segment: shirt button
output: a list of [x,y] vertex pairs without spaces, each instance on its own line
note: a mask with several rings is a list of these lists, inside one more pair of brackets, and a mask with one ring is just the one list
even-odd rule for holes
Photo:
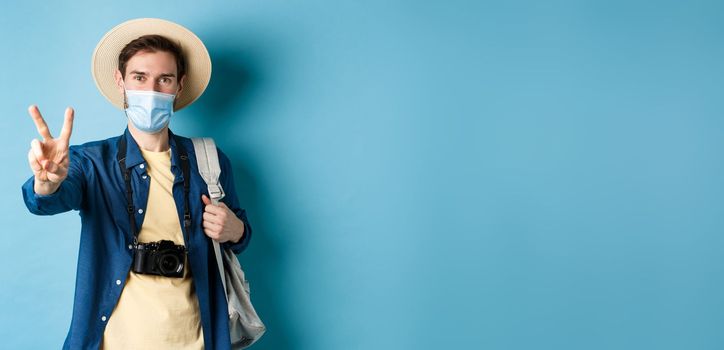
[[138,166],[142,169],[146,167],[145,166],[144,164],[140,164],[140,166]]
[[107,319],[107,317],[106,316],[102,316],[101,319],[104,323]]
[[143,212],[143,209],[139,209],[138,212],[140,214],[144,213]]
[[121,284],[121,280],[116,280],[116,285],[120,285]]
[[142,179],[147,179],[147,175],[142,175]]
[[129,244],[128,247],[129,251],[130,250],[133,248],[132,244]]

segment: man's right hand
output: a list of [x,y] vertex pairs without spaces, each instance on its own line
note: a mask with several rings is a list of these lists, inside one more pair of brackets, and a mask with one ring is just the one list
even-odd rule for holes
[[74,116],[74,112],[72,108],[68,107],[65,112],[65,120],[59,138],[53,138],[46,123],[43,118],[37,106],[33,105],[28,110],[43,140],[34,139],[31,143],[31,148],[28,154],[29,163],[35,177],[34,189],[35,193],[42,195],[46,195],[54,193],[67,176],[69,163],[69,142],[72,130]]

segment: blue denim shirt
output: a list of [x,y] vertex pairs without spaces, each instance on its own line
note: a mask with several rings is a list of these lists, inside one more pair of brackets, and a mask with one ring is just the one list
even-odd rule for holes
[[[23,198],[30,212],[39,215],[51,215],[77,209],[81,218],[81,232],[72,321],[63,349],[98,349],[107,323],[119,299],[131,267],[133,237],[129,227],[124,181],[116,156],[119,137],[127,137],[127,150],[126,167],[131,169],[134,207],[138,209],[146,206],[150,184],[144,159],[135,140],[126,127],[124,135],[69,147],[69,162],[68,175],[56,192],[49,195],[39,195],[34,192],[34,176],[22,185]],[[184,232],[190,268],[199,304],[205,349],[230,349],[227,303],[215,261],[211,240],[203,233],[202,216],[204,209],[201,194],[208,195],[207,186],[199,174],[193,144],[189,138],[178,137],[188,155],[191,168],[189,201],[192,224],[190,232]],[[227,195],[222,200],[243,222],[246,228],[243,238],[236,244],[224,243],[238,254],[248,246],[252,231],[247,219],[245,210],[240,208],[234,184],[230,160],[218,149],[221,172],[220,181]],[[182,230],[184,207],[183,177],[177,143],[173,133],[168,130],[171,150],[171,170],[175,177],[173,194]],[[137,210],[135,214],[136,229],[140,230],[145,213]]]

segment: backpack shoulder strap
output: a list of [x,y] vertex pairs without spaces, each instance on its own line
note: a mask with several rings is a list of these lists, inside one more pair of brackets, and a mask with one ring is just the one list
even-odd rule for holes
[[200,174],[207,184],[210,198],[215,205],[225,196],[223,189],[219,181],[221,171],[215,143],[212,138],[191,138],[194,145],[197,162]]
[[[198,165],[199,173],[206,183],[211,201],[215,206],[225,195],[223,189],[219,181],[221,171],[215,143],[212,138],[192,138]],[[226,286],[226,281],[224,265],[220,246],[217,241],[212,240],[214,250],[217,264],[225,295],[228,302],[228,294]]]

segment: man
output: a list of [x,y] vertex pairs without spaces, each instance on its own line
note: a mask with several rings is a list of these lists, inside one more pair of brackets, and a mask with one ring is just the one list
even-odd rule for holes
[[210,59],[202,42],[188,30],[174,23],[157,19],[138,19],[126,22],[110,30],[99,43],[93,55],[93,74],[97,85],[106,98],[125,112],[129,123],[123,135],[69,147],[74,115],[72,108],[66,109],[64,125],[58,139],[52,136],[37,106],[28,109],[43,140],[32,140],[28,158],[34,175],[21,187],[27,208],[34,214],[51,215],[72,210],[79,210],[82,223],[72,322],[63,349],[230,349],[227,306],[212,247],[212,238],[239,254],[248,244],[252,232],[244,210],[239,207],[229,160],[220,149],[221,183],[227,194],[217,206],[210,203],[206,183],[199,175],[191,139],[172,134],[167,125],[174,112],[190,104],[202,94],[210,78]]

